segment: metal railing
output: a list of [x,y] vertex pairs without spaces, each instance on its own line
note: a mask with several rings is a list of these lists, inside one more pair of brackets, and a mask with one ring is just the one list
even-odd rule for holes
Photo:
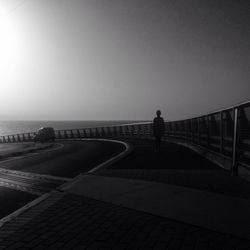
[[[152,122],[145,122],[141,123],[137,123],[117,125],[98,127],[94,127],[77,129],[55,130],[56,139],[71,139],[84,138],[115,137],[123,137],[146,136],[151,136],[152,126]],[[36,132],[32,132],[28,133],[14,134],[10,135],[0,136],[0,143],[26,142],[33,141],[35,136],[36,136]]]
[[240,162],[244,166],[249,168],[250,164],[250,101],[242,104],[237,105],[230,108],[218,111],[201,116],[189,119],[169,122],[166,123],[166,136],[180,139],[190,143],[198,145],[210,151],[224,156],[232,160],[232,172],[237,172],[237,167]]
[[[204,148],[209,151],[214,152],[230,159],[232,163],[232,171],[236,170],[238,163],[240,163],[249,168],[250,164],[250,101],[245,103],[194,118],[182,120],[165,122],[165,138],[173,138],[197,145]],[[102,127],[75,129],[59,130],[55,130],[56,139],[68,139],[87,138],[92,137],[96,138],[105,137],[152,137],[152,123],[148,122],[140,123],[118,125]],[[0,137],[0,143],[23,142],[32,141],[37,133],[33,132],[31,133],[26,133],[3,136]]]

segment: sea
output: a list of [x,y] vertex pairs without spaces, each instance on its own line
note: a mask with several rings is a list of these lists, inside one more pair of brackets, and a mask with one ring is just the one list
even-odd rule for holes
[[52,127],[56,130],[70,129],[98,127],[115,125],[128,124],[142,122],[146,122],[144,121],[134,121],[128,120],[120,121],[122,120],[117,121],[113,120],[89,121],[79,120],[81,121],[0,121],[0,136],[7,135],[22,133],[31,132],[36,132],[38,128],[45,127]]

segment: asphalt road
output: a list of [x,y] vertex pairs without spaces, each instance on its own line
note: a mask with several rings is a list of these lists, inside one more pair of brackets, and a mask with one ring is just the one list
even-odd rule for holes
[[13,160],[0,162],[0,168],[30,172],[42,174],[46,174],[63,177],[71,178],[79,174],[79,173],[88,171],[99,164],[115,155],[119,153],[124,149],[124,145],[116,143],[105,141],[61,141],[62,147],[58,149],[27,157]]
[[2,170],[0,172],[0,205],[0,219],[26,204],[28,202],[38,197],[34,191],[43,193],[45,189],[54,188],[58,185],[62,184],[59,180],[57,184],[53,179],[37,179],[37,177],[31,176],[23,176],[19,171],[50,175],[68,178],[72,178],[82,172],[86,172],[94,167],[124,150],[124,146],[121,144],[104,141],[96,141],[62,141],[58,142],[63,145],[58,149],[25,155],[18,159],[16,158],[0,161],[0,168],[8,169],[7,173]]

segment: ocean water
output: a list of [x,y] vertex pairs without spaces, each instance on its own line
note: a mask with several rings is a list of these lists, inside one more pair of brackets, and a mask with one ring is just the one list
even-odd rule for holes
[[116,125],[123,124],[128,124],[138,122],[143,122],[141,121],[130,121],[126,120],[128,121],[0,121],[0,136],[4,135],[8,135],[20,133],[30,132],[34,132],[38,129],[42,127],[52,127],[55,129],[68,129],[85,128]]

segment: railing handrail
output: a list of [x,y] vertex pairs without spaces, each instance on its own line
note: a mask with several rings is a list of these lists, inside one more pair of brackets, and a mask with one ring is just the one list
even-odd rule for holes
[[194,115],[186,118],[174,120],[168,121],[166,122],[171,122],[182,121],[189,120],[197,118],[200,118],[211,115],[225,111],[234,109],[235,108],[241,107],[246,105],[250,105],[250,101],[248,100],[249,101],[244,101],[237,104],[234,104],[234,105],[219,109],[218,110],[210,111],[207,113],[205,113],[201,115]]

